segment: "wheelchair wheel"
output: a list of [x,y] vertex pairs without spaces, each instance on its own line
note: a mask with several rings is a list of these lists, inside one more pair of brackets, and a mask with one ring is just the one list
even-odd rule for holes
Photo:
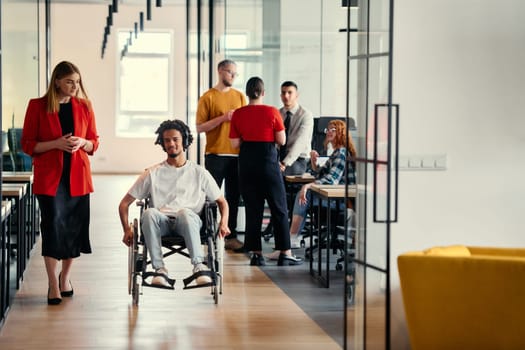
[[214,299],[214,302],[217,306],[219,302],[219,296],[218,289],[217,285],[215,285],[212,287],[212,291]]
[[211,288],[211,293],[213,297],[215,304],[218,304],[219,300],[219,295],[217,286],[220,282],[220,274],[217,268],[218,267],[217,260],[217,255],[216,246],[213,237],[209,236],[208,239],[208,265],[211,271],[215,272],[215,282]]
[[224,245],[225,243],[224,238],[217,236],[216,239],[216,253],[217,267],[217,271],[219,278],[219,291],[218,289],[219,294],[222,294],[223,290],[224,267]]
[[[133,248],[133,244],[131,244],[128,248],[128,294],[131,295],[132,291],[132,283],[134,271],[134,263]],[[130,226],[132,226],[131,223]]]
[[139,285],[137,281],[140,271],[138,269],[139,252],[138,249],[138,220],[134,218],[133,227],[133,242],[130,246],[131,256],[130,261],[131,259],[131,268],[130,266],[131,271],[130,275],[132,302],[134,306],[138,305],[139,301],[139,296],[140,292],[139,289]]

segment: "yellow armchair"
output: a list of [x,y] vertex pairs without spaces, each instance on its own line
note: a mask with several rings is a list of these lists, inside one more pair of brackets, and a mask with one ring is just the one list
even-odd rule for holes
[[525,249],[454,246],[437,247],[418,252],[410,252],[398,256],[398,267],[402,294],[411,344],[413,350],[452,349],[501,350],[525,349]]

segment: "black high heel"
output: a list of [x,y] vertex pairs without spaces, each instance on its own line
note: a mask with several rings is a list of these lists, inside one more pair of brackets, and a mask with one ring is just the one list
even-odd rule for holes
[[60,298],[49,298],[49,294],[50,290],[48,287],[48,295],[47,293],[48,298],[47,299],[48,305],[59,305],[62,301],[62,299]]
[[[71,290],[69,291],[61,291],[60,293],[62,297],[72,297],[74,293],[73,287],[72,286],[71,281],[69,281],[70,287],[71,285]],[[59,285],[60,287],[61,272],[59,275]]]

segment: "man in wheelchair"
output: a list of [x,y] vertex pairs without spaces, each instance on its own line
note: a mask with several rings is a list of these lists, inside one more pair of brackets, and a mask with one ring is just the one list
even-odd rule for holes
[[129,224],[128,218],[130,205],[137,200],[149,198],[149,206],[143,213],[141,219],[142,231],[155,273],[151,282],[152,286],[163,288],[172,288],[163,259],[161,236],[178,235],[183,237],[189,253],[197,285],[205,285],[212,282],[210,276],[200,272],[209,271],[208,267],[204,264],[205,256],[201,243],[200,232],[202,221],[199,215],[207,199],[216,202],[220,212],[219,235],[223,237],[229,234],[228,221],[229,208],[227,203],[211,174],[204,168],[186,158],[186,151],[193,139],[188,126],[180,120],[166,120],[160,124],[156,132],[157,136],[155,144],[159,144],[167,154],[166,160],[147,169],[142,173],[120,202],[119,209],[119,215],[124,232],[123,241],[128,247],[133,241],[133,231]]

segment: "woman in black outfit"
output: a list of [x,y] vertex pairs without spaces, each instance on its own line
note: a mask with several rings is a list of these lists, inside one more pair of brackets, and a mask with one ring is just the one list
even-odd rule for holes
[[276,249],[280,251],[278,266],[302,264],[302,259],[292,255],[290,248],[290,240],[285,189],[282,175],[280,170],[278,155],[275,144],[283,145],[286,139],[282,117],[277,109],[262,103],[264,92],[264,83],[259,77],[253,77],[248,80],[246,87],[246,94],[249,99],[248,105],[237,109],[233,114],[230,129],[230,139],[233,147],[240,147],[239,162],[239,176],[242,196],[245,202],[246,218],[246,230],[244,246],[246,250],[252,252],[250,264],[255,266],[266,265],[262,254],[261,235],[261,229],[265,199],[268,203],[274,227]]

